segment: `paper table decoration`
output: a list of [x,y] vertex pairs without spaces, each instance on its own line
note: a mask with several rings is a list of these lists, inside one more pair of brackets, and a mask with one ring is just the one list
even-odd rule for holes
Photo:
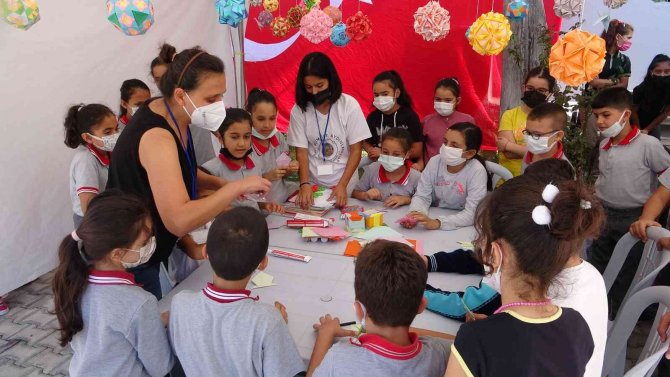
[[494,12],[490,12],[480,16],[471,26],[468,38],[471,45],[476,52],[482,55],[498,55],[507,46],[512,34],[509,22],[505,16],[499,13]]
[[219,15],[219,23],[229,25],[233,27],[237,27],[244,19],[248,17],[248,13],[245,4],[245,0],[217,0],[216,5],[217,11]]
[[154,22],[154,8],[151,0],[107,0],[107,19],[120,31],[129,36],[133,36],[145,34],[147,30],[151,27]]
[[300,22],[300,31],[303,36],[311,42],[317,44],[325,40],[330,36],[332,27],[332,19],[320,9],[314,8],[305,15],[302,18]]
[[417,9],[414,15],[414,29],[417,34],[421,35],[424,40],[429,41],[437,41],[446,37],[450,30],[450,15],[448,11],[440,5],[438,1],[432,0],[425,5]]
[[604,65],[606,52],[605,45],[605,41],[601,38],[595,35],[580,29],[575,29],[563,35],[552,47],[549,58],[549,67],[550,73],[554,78],[572,86],[578,86],[594,79],[602,70]]
[[0,0],[0,14],[5,22],[17,28],[24,30],[28,30],[29,28],[40,20],[39,8],[37,4],[36,0]]

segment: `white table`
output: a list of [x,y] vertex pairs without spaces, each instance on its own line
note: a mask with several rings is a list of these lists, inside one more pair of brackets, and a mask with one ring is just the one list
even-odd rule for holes
[[[322,314],[329,313],[340,318],[342,322],[355,321],[353,305],[355,298],[353,286],[354,278],[354,259],[343,255],[346,241],[322,243],[303,242],[297,230],[284,227],[270,231],[270,248],[293,251],[312,256],[310,263],[272,257],[266,272],[273,276],[276,286],[257,289],[252,289],[252,295],[260,295],[260,301],[270,304],[279,301],[286,306],[289,317],[289,330],[297,345],[301,355],[305,359],[309,358],[316,338],[312,326]],[[405,230],[394,221],[403,216],[407,207],[385,213],[385,222],[408,238],[424,239],[426,255],[442,250],[450,251],[458,247],[458,242],[472,239],[473,228],[467,228],[454,231]],[[159,302],[159,310],[164,311],[169,310],[171,300],[174,295],[183,290],[201,290],[212,280],[213,272],[207,261]],[[431,273],[428,279],[429,284],[447,290],[462,290],[469,285],[477,284],[481,277],[474,275],[466,275]],[[416,318],[412,325],[416,327],[455,335],[460,323],[429,312],[425,312]],[[339,210],[332,210],[327,217],[337,217],[336,224],[343,226],[343,221],[339,220]],[[254,284],[250,283],[248,288],[252,288]]]

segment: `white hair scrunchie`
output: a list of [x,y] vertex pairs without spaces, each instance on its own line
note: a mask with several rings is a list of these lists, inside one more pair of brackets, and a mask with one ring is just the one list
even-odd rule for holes
[[558,187],[552,184],[548,184],[544,189],[542,193],[542,197],[544,201],[551,204],[559,193],[559,191]]

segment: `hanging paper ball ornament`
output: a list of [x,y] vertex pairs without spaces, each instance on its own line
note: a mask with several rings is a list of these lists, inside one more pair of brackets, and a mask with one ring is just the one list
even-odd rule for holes
[[467,38],[468,40],[470,35],[471,29],[471,27],[473,26],[469,26],[465,33],[466,40]]
[[274,12],[278,9],[279,5],[279,1],[277,0],[263,0],[263,6],[266,11],[270,12]]
[[272,21],[270,25],[272,32],[273,35],[277,37],[283,37],[287,34],[288,34],[290,27],[287,20],[283,17],[277,17],[272,20]]
[[248,13],[245,4],[245,0],[217,0],[216,5],[217,10],[219,15],[219,23],[229,25],[233,27],[237,27],[242,21],[244,19],[248,17]]
[[3,20],[16,27],[23,30],[28,30],[29,28],[40,20],[39,8],[35,0],[0,0],[0,14]]
[[549,66],[550,74],[555,78],[571,86],[577,86],[590,81],[597,77],[602,70],[605,62],[606,48],[605,40],[598,36],[579,29],[575,29],[560,37],[551,49],[549,59]]
[[320,0],[304,0],[305,6],[306,6],[308,11],[312,10],[312,8],[317,7],[320,5]]
[[328,38],[331,34],[332,24],[332,20],[330,17],[317,7],[313,9],[302,18],[300,24],[300,31],[303,36],[311,42],[317,44]]
[[528,12],[528,2],[521,0],[519,1],[514,1],[509,3],[506,8],[505,15],[508,18],[514,21],[518,21],[522,20],[527,16]]
[[336,25],[342,21],[342,14],[341,10],[337,7],[332,6],[328,6],[323,9],[324,13],[325,13],[333,19],[333,24]]
[[556,15],[563,18],[571,18],[577,16],[581,13],[583,8],[584,0],[555,0],[554,5],[554,10]]
[[286,19],[290,27],[294,28],[298,28],[300,26],[300,22],[303,16],[307,13],[307,8],[303,5],[297,5],[289,9]]
[[341,22],[333,26],[331,34],[330,39],[333,44],[338,47],[344,47],[349,43],[351,39],[347,36],[346,29],[346,25]]
[[261,6],[263,4],[263,0],[250,0],[250,6],[257,7]]
[[256,19],[258,26],[262,29],[267,26],[271,23],[274,17],[271,13],[266,10],[262,10],[258,15]]
[[619,8],[627,3],[627,0],[604,0],[604,5],[612,9],[616,9]]
[[424,40],[429,41],[437,41],[443,39],[450,32],[450,17],[449,13],[445,8],[441,7],[438,1],[431,0],[424,6],[417,9],[414,15],[414,29],[417,34],[421,35]]
[[494,12],[489,12],[480,16],[471,26],[468,38],[470,44],[476,52],[482,55],[498,55],[508,44],[512,34],[510,23],[504,15]]
[[108,20],[119,30],[125,34],[131,36],[142,35],[151,27],[154,21],[154,9],[151,0],[107,0]]
[[372,32],[372,24],[367,16],[360,11],[357,12],[357,13],[349,17],[346,21],[346,31],[347,35],[351,40],[356,41],[361,41],[367,39]]

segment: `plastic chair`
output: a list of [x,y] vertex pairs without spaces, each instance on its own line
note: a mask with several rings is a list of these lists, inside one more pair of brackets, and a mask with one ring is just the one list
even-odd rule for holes
[[[629,300],[624,303],[609,335],[606,346],[602,373],[601,377],[617,377],[624,376],[623,372],[625,360],[627,342],[642,312],[650,305],[659,303],[659,313],[656,320],[660,319],[660,313],[665,311],[665,307],[670,306],[670,287],[664,286],[656,286],[642,289],[631,296]],[[653,344],[646,344],[634,368],[624,375],[627,377],[638,377],[647,376],[651,374],[660,360],[670,341],[661,343],[655,331],[657,324],[656,322],[650,333],[656,340]]]
[[491,181],[494,189],[501,178],[504,182],[513,178],[513,174],[506,168],[496,163],[489,161],[485,161],[486,169],[489,174],[492,174]]

